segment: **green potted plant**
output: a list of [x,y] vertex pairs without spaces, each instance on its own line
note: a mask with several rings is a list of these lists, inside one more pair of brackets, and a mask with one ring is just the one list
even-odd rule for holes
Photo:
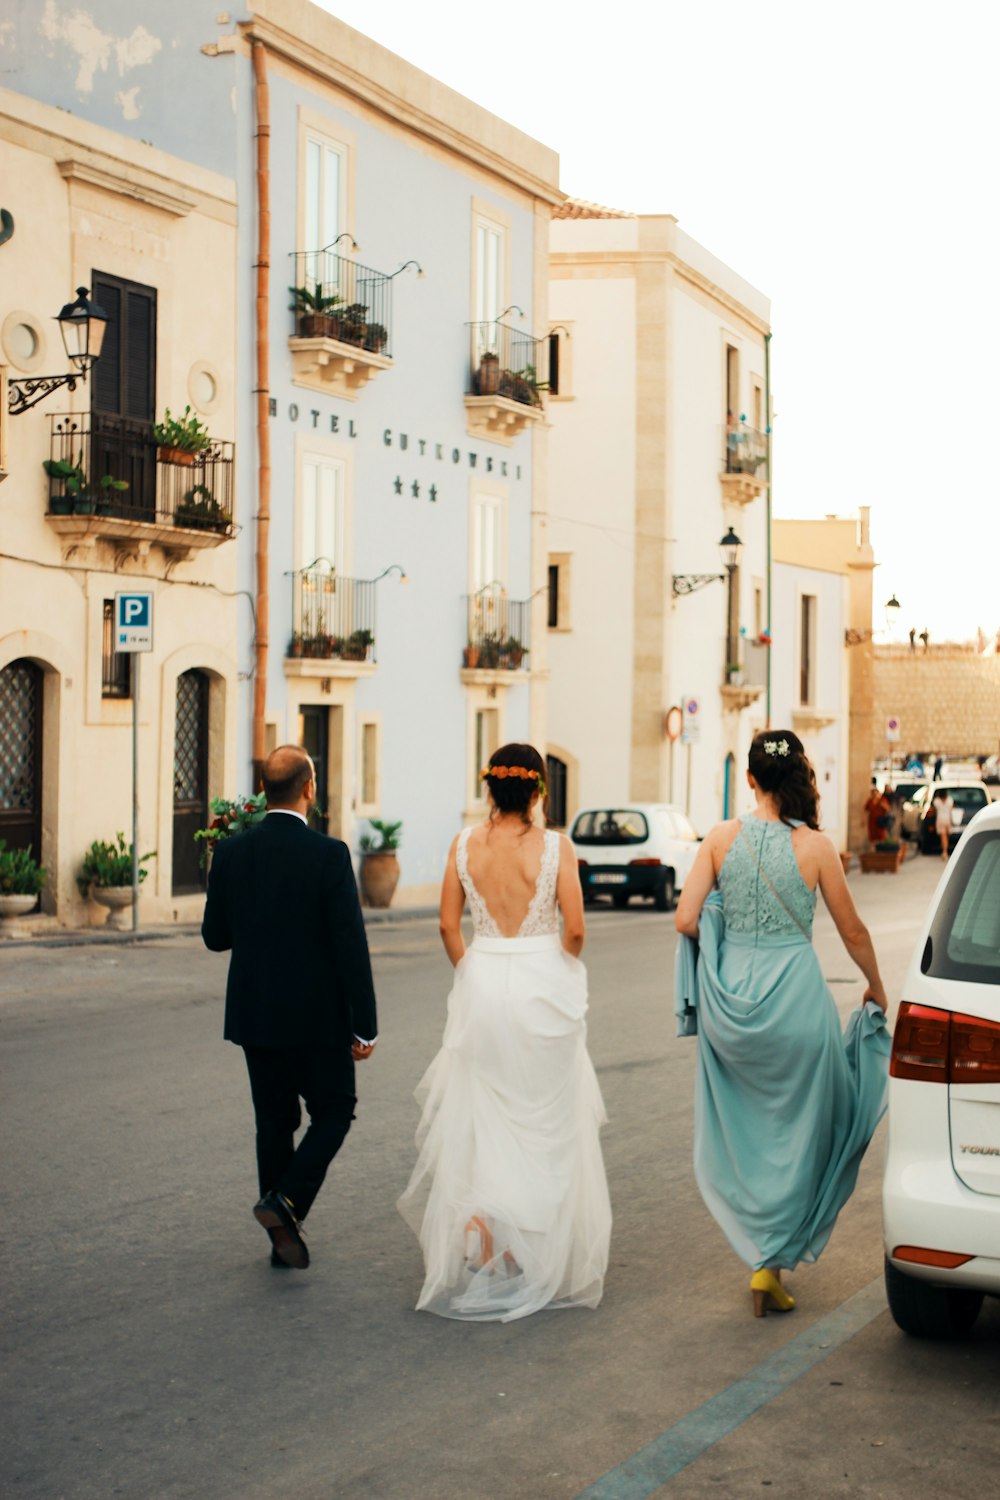
[[362,661],[366,659],[369,649],[374,643],[374,637],[371,631],[366,629],[359,629],[352,632],[341,644],[341,654],[345,660]]
[[173,417],[169,408],[165,409],[163,420],[153,426],[153,437],[158,447],[158,457],[161,462],[192,467],[197,456],[211,446],[211,438],[207,429],[191,412],[191,408],[188,404],[180,417]]
[[0,838],[0,919],[24,915],[34,909],[40,892],[47,878],[47,871],[33,858],[30,845],[27,849],[8,850],[5,841]]
[[337,320],[340,329],[336,336],[343,342],[359,345],[364,344],[367,330],[367,305],[354,303],[344,307]]
[[297,335],[303,337],[336,337],[336,317],[333,311],[342,302],[338,294],[325,295],[320,284],[311,287],[307,285],[288,287],[294,299],[289,308],[295,314]]
[[476,386],[479,395],[492,395],[497,393],[500,380],[499,360],[496,353],[486,350],[481,353],[477,374]]
[[[90,897],[110,910],[109,926],[122,929],[128,926],[126,911],[132,904],[133,895],[132,880],[133,845],[126,843],[124,834],[119,831],[116,842],[94,841],[87,852],[77,877],[78,889],[84,898]],[[155,850],[140,857],[138,874],[140,885],[149,873],[142,866],[157,855]]]
[[401,821],[387,822],[372,818],[368,820],[373,833],[362,835],[359,841],[362,858],[360,879],[362,896],[367,906],[388,909],[400,877],[397,853],[400,843]]
[[522,664],[524,656],[528,654],[528,649],[515,636],[510,635],[500,648],[502,658],[510,670],[519,670]]
[[207,485],[201,483],[185,491],[175,513],[175,519],[179,525],[189,528],[215,530],[225,529],[228,525],[228,519]]
[[517,383],[517,399],[527,404],[540,407],[542,403],[541,394],[549,390],[549,383],[538,380],[536,368],[530,364],[525,366],[524,370],[515,378]]
[[376,354],[380,353],[386,344],[388,339],[387,329],[382,324],[375,322],[367,322],[364,344],[365,349]]
[[472,638],[470,637],[466,646],[463,650],[463,666],[467,669],[473,670],[479,666],[481,652],[478,644],[474,644]]
[[743,675],[743,668],[740,662],[726,662],[726,678],[728,686],[737,687],[742,685]]
[[480,644],[479,667],[486,669],[495,669],[499,667],[500,663],[501,646],[499,638],[495,634],[489,633],[483,636]]
[[112,508],[111,494],[128,490],[128,483],[106,474],[95,482],[90,480],[83,467],[82,451],[76,461],[61,459],[43,459],[43,467],[48,476],[62,483],[62,493],[50,496],[49,513],[53,515],[70,515],[109,514]]
[[293,631],[286,655],[291,658],[301,658],[304,653],[304,640],[303,635],[299,632]]

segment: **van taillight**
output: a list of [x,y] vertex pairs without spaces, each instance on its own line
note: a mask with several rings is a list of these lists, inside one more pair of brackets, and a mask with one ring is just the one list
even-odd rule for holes
[[951,1019],[950,1079],[952,1083],[1000,1083],[1000,1024],[967,1015],[954,1014]]
[[1000,1083],[1000,1023],[902,1001],[895,1027],[889,1072],[891,1076],[930,1082],[988,1084]]
[[948,1081],[949,1029],[950,1012],[904,1001],[900,1005],[894,1031],[889,1073],[893,1077],[931,1082],[944,1083]]

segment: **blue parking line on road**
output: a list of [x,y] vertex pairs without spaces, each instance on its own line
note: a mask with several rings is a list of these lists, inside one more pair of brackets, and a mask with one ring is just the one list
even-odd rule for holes
[[581,1493],[575,1500],[645,1500],[708,1450],[887,1310],[883,1278],[878,1277],[801,1335],[797,1336],[720,1394],[709,1399]]

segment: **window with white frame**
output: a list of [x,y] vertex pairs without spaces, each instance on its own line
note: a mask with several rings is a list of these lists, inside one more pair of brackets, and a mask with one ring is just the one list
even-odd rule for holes
[[472,803],[484,802],[486,795],[485,785],[481,778],[481,772],[487,765],[491,756],[498,747],[499,721],[498,710],[492,708],[476,709],[475,722],[474,761],[472,776]]
[[507,307],[506,294],[507,228],[499,219],[493,219],[478,208],[474,216],[473,320],[477,327],[478,346],[475,352],[476,360],[485,351],[498,352],[497,320]]
[[381,729],[379,721],[373,718],[361,718],[359,725],[359,811],[366,813],[377,813],[380,801],[380,779]]
[[315,568],[325,572],[344,571],[344,516],[345,466],[343,461],[327,455],[305,452],[302,457],[299,517],[299,569]]
[[472,503],[472,531],[471,592],[475,595],[493,583],[505,584],[506,559],[505,532],[505,508],[503,496],[495,494],[475,494]]
[[802,706],[812,706],[815,701],[816,674],[817,626],[817,599],[815,595],[803,594],[800,599],[799,666],[799,701]]
[[306,250],[319,251],[332,244],[346,227],[344,223],[344,206],[346,183],[346,146],[309,129],[305,134],[304,229]]

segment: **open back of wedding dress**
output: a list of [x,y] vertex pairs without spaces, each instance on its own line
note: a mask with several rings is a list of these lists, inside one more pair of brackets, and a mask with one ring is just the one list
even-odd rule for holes
[[427,1274],[417,1307],[456,1319],[508,1321],[550,1306],[596,1305],[602,1296],[612,1218],[598,1134],[605,1117],[597,1080],[586,1048],[587,977],[583,963],[564,952],[559,938],[556,896],[560,835],[547,831],[535,893],[517,935],[504,938],[469,874],[467,829],[458,843],[457,866],[473,919],[474,940],[455,971],[443,1044],[416,1091],[424,1106],[417,1134],[419,1158],[399,1208],[421,1240]]

